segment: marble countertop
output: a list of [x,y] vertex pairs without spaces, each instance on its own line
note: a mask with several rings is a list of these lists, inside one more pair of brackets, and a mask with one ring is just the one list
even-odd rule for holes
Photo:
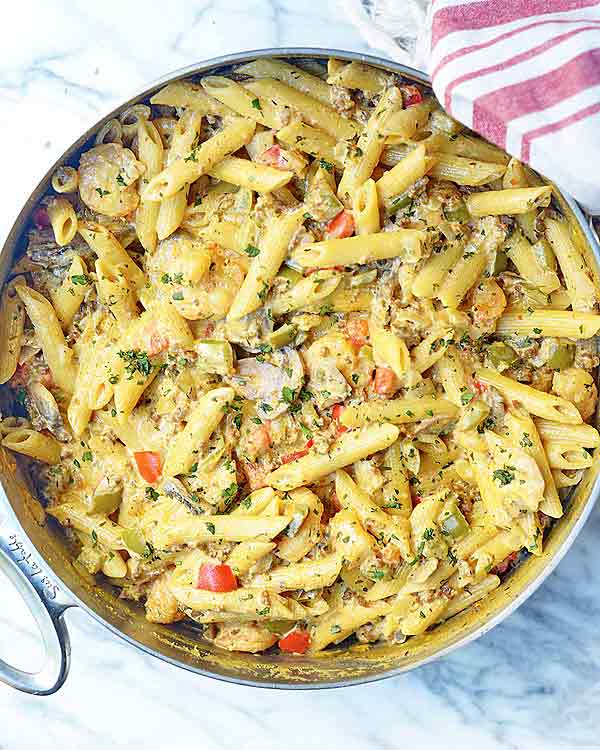
[[[184,742],[208,749],[243,747],[248,750],[296,749],[319,746],[349,750],[394,750],[406,747],[437,748],[588,750],[600,748],[600,508],[596,508],[584,530],[557,570],[517,612],[487,636],[440,661],[402,677],[362,687],[303,693],[264,691],[220,683],[176,669],[127,646],[79,610],[70,610],[66,615],[72,639],[72,671],[62,691],[49,698],[32,698],[0,685],[0,750],[138,748],[180,746]],[[0,75],[0,135],[4,172],[0,234],[5,235],[34,184],[79,134],[121,101],[164,73],[206,58],[244,49],[296,45],[333,47],[372,52],[334,0],[299,3],[293,0],[181,0],[171,4],[149,0],[86,2],[79,0],[20,0],[4,10]],[[23,667],[36,665],[40,646],[26,609],[7,582],[0,579],[0,655]]]

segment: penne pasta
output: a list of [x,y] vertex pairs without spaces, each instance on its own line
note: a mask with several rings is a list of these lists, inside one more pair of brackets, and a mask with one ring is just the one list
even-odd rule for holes
[[16,370],[21,351],[25,314],[25,309],[20,297],[17,293],[16,286],[24,283],[23,277],[15,277],[4,289],[0,302],[0,383],[5,383],[12,378]]
[[513,188],[502,190],[496,190],[474,193],[468,196],[466,202],[467,207],[472,216],[478,217],[490,215],[510,215],[523,214],[538,208],[547,207],[550,202],[552,190],[550,186],[543,186],[532,188]]
[[289,490],[309,484],[322,477],[359,460],[371,454],[389,447],[398,437],[398,430],[393,424],[371,425],[363,430],[341,435],[328,454],[308,454],[271,472],[266,478],[268,484],[280,490]]
[[294,259],[302,268],[324,268],[332,266],[360,264],[400,256],[407,262],[416,262],[421,257],[421,245],[425,238],[422,230],[410,229],[401,229],[393,231],[379,233],[366,236],[351,237],[346,239],[334,239],[304,245],[292,255]]

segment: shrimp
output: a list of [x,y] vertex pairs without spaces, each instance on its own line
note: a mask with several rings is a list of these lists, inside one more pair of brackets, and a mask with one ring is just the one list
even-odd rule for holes
[[132,151],[116,143],[108,143],[97,146],[82,154],[79,166],[79,190],[82,201],[92,210],[99,214],[114,217],[126,216],[136,209],[139,203],[139,195],[135,184],[145,170],[144,165],[136,159]]
[[472,294],[473,324],[480,334],[492,333],[495,329],[497,320],[502,314],[506,306],[506,298],[501,288],[494,279],[484,279],[477,285]]
[[148,271],[153,282],[169,297],[180,314],[188,320],[211,319],[218,320],[224,318],[243,281],[247,268],[247,261],[237,253],[223,248],[214,243],[206,243],[195,239],[183,232],[178,232],[159,243],[157,250],[150,260]]
[[185,614],[179,610],[177,600],[171,592],[168,585],[168,574],[163,574],[154,580],[147,598],[146,605],[146,619],[151,622],[160,623],[172,623],[182,619]]
[[594,414],[598,397],[598,391],[591,374],[585,370],[577,367],[573,367],[554,373],[552,384],[552,391],[559,396],[574,404],[580,413],[583,420],[587,420]]
[[216,646],[231,651],[239,651],[253,653],[262,651],[270,647],[276,642],[278,638],[277,634],[273,633],[266,628],[261,626],[256,623],[243,623],[237,624],[223,623],[218,625],[218,632],[213,641]]

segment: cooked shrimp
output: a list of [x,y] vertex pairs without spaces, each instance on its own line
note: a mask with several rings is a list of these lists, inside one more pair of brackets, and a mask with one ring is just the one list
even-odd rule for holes
[[168,624],[181,620],[184,616],[183,612],[179,611],[177,600],[171,592],[168,585],[168,574],[166,573],[156,578],[151,587],[146,602],[146,619],[151,622]]
[[482,280],[473,291],[471,307],[473,312],[473,324],[480,334],[491,333],[495,330],[497,320],[502,314],[506,306],[506,298],[501,288],[495,280],[490,278]]
[[136,159],[132,151],[114,142],[97,146],[82,154],[79,166],[79,190],[82,201],[91,209],[100,214],[115,217],[128,215],[138,207],[139,196],[135,183],[145,170],[144,165]]
[[594,414],[598,397],[598,392],[592,376],[589,372],[580,368],[573,367],[555,373],[553,377],[552,386],[552,391],[557,395],[569,401],[576,406],[584,420],[587,420]]
[[274,644],[277,640],[278,636],[267,629],[255,623],[237,624],[222,623],[218,625],[218,632],[213,641],[216,646],[231,651],[235,650],[244,652],[253,653],[265,650]]

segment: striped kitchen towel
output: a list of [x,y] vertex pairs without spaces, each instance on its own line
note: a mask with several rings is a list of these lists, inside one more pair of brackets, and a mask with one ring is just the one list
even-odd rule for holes
[[433,0],[430,16],[431,50],[430,70],[436,95],[447,111],[458,120],[548,177],[573,195],[592,213],[600,214],[600,0]]

